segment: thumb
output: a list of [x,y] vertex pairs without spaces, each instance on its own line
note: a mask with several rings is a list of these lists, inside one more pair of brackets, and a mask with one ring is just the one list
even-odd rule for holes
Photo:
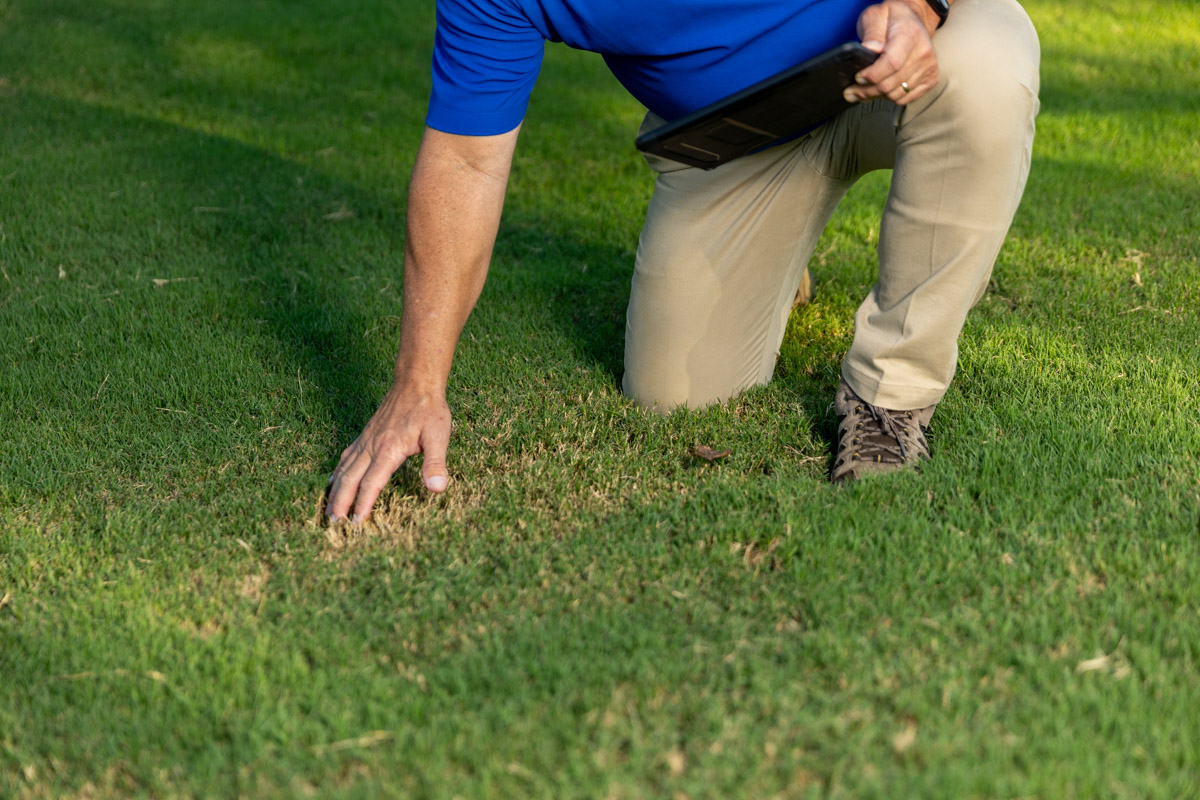
[[858,25],[860,40],[865,48],[879,54],[883,51],[887,36],[887,14],[882,5],[868,7],[859,18]]
[[428,432],[422,441],[423,449],[422,474],[425,487],[431,492],[438,493],[444,492],[448,486],[449,480],[446,465],[446,454],[448,442],[448,435],[440,430],[436,432]]

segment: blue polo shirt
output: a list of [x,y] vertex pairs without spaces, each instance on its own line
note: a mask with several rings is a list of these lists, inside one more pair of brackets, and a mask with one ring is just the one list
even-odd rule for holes
[[511,131],[522,121],[541,65],[545,41],[562,42],[574,48],[601,54],[617,79],[648,109],[669,121],[722,98],[843,42],[856,40],[856,22],[863,9],[877,0],[437,0],[437,25],[433,63],[433,86],[426,122],[432,128],[453,134],[490,135]]

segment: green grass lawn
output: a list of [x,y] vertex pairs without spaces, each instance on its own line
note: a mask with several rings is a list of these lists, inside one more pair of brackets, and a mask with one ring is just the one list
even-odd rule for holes
[[[1043,105],[1031,182],[990,288],[962,335],[960,371],[936,418],[927,469],[839,489],[827,485],[837,367],[851,336],[852,312],[874,279],[873,246],[888,177],[870,176],[845,201],[813,259],[818,299],[794,315],[774,382],[721,407],[658,418],[639,412],[619,395],[625,301],[650,176],[631,144],[641,113],[593,56],[551,47],[520,145],[490,281],[463,337],[452,383],[451,490],[437,499],[420,493],[417,464],[405,466],[364,528],[326,527],[320,513],[327,476],[387,388],[397,341],[406,182],[423,121],[433,26],[431,2],[0,0],[0,797],[808,798],[1175,798],[1200,796],[1200,63],[1200,22],[1193,2],[1028,1],[1043,38]],[[689,454],[695,444],[733,451],[712,465]]]

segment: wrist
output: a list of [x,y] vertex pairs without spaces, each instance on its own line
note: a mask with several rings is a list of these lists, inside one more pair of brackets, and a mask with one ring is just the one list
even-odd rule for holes
[[448,372],[428,365],[414,364],[402,356],[397,359],[393,372],[393,383],[390,393],[441,398],[445,397],[448,381]]
[[939,28],[943,21],[941,16],[935,11],[927,0],[891,0],[905,6],[914,13],[922,23],[928,33],[932,36],[935,31]]

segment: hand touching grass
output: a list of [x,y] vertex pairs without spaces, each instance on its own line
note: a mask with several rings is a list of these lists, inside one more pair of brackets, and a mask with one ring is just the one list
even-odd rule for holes
[[447,488],[446,454],[451,426],[451,415],[443,395],[425,394],[393,386],[360,436],[343,451],[338,465],[331,477],[327,514],[332,521],[343,520],[353,504],[353,521],[356,525],[366,518],[382,490],[395,472],[408,459],[418,454],[423,454],[422,472],[425,488],[439,494]]

